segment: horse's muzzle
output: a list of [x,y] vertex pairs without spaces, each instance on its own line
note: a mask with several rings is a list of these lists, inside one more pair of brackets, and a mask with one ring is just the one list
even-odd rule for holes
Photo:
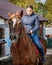
[[16,35],[12,34],[11,36],[10,34],[10,38],[11,40],[16,39]]
[[10,37],[11,41],[12,40],[18,41],[19,35],[11,34]]

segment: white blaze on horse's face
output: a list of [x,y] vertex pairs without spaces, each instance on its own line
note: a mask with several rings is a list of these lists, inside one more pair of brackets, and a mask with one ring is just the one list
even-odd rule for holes
[[16,18],[12,18],[13,24],[13,29],[15,26],[16,22]]

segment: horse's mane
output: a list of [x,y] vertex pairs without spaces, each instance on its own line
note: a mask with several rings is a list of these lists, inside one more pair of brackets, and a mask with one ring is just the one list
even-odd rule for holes
[[20,32],[22,36],[26,36],[26,37],[30,43],[30,40],[32,44],[32,40],[26,31],[26,29],[22,23],[20,23],[21,27],[21,31]]

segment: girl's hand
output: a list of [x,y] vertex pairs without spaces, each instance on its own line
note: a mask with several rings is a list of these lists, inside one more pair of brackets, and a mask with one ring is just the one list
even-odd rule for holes
[[34,33],[32,32],[34,31],[30,30],[30,34]]

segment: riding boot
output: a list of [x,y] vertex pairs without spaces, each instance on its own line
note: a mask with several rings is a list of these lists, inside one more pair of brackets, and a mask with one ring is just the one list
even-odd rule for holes
[[39,50],[41,55],[41,61],[40,59],[41,63],[45,63],[46,60],[44,54],[44,50],[40,49],[42,50]]

